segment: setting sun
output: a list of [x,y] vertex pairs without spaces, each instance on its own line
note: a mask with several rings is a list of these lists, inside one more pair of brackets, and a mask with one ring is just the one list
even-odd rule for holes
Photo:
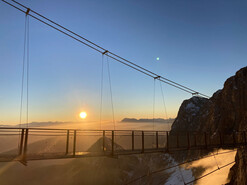
[[80,114],[80,118],[85,119],[87,117],[87,113],[85,112],[81,112]]

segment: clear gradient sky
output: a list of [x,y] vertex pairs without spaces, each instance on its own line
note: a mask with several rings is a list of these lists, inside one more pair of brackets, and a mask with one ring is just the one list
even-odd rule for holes
[[[217,90],[222,88],[225,80],[247,64],[247,1],[219,0],[188,0],[184,1],[172,0],[149,1],[145,0],[50,0],[35,1],[19,0],[23,4],[111,51],[159,74],[210,96]],[[102,58],[100,54],[35,20],[30,17],[30,75],[29,98],[29,121],[79,121],[78,112],[85,110],[88,114],[87,121],[99,121],[101,68]],[[19,123],[22,60],[23,56],[24,24],[25,15],[0,1],[0,120],[0,124],[14,124]],[[116,62],[109,59],[112,83],[113,99],[116,120],[120,120],[125,117],[148,118],[153,118],[153,80]],[[176,117],[178,109],[183,100],[191,97],[191,95],[169,86],[163,85],[168,117]],[[104,62],[103,120],[111,120],[112,116],[106,62]],[[165,117],[159,83],[156,83],[155,117]],[[158,62],[155,57],[161,58]]]

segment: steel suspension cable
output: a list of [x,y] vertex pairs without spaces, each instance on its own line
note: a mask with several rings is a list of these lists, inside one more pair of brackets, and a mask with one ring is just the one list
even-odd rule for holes
[[[106,49],[92,42],[84,37],[83,37],[80,35],[72,31],[57,23],[46,17],[31,9],[30,10],[30,11],[41,17],[50,22],[63,29],[71,33],[84,40],[97,47],[105,51]],[[14,0],[10,0],[21,6],[24,8],[28,9],[29,8],[24,5]]]
[[[26,40],[27,32],[27,16],[25,16],[25,21],[24,36],[24,44],[23,48],[24,48],[23,54],[22,69],[21,85],[20,100],[20,107],[19,122],[19,140],[20,142],[21,123],[22,125],[22,116],[23,100],[23,96],[24,86],[25,70],[25,65],[26,49],[26,42],[27,38]],[[18,147],[19,147],[19,143],[20,144],[19,142]]]
[[[107,52],[118,58],[124,60],[124,61],[129,63],[149,73],[150,73],[155,76],[159,76],[159,75],[138,65],[118,55],[100,46],[80,35],[70,30],[59,24],[44,16],[35,11],[30,9],[30,11],[43,18],[52,23],[69,32],[90,43],[91,44],[105,51],[109,51]],[[195,92],[193,93],[197,93],[198,92],[194,90],[180,84],[163,77],[162,77],[163,79],[180,86],[186,89]],[[26,9],[29,8],[20,3],[14,0],[12,0],[12,1]]]
[[[219,170],[220,168],[218,162],[215,155],[214,156],[215,162],[218,168]],[[214,154],[214,153],[213,152],[213,154]]]
[[115,126],[115,117],[114,112],[113,97],[112,89],[111,80],[110,69],[109,64],[108,57],[107,55],[107,60],[108,74],[109,83],[110,93],[111,101],[112,113],[113,119],[114,131],[116,129]]
[[[151,172],[150,173],[150,174],[154,174],[159,173],[163,171],[177,167],[185,164],[193,162],[198,160],[207,158],[212,157],[215,155],[214,153],[214,155],[210,154],[212,155],[200,156],[200,157],[185,161],[175,165],[164,168]],[[148,175],[145,175],[147,174],[143,175],[130,181],[124,185],[128,185],[133,183],[141,179],[142,179]],[[220,155],[230,153],[237,151],[236,149],[233,150],[219,153],[217,153],[217,155]],[[189,183],[191,183],[190,181]]]
[[156,89],[155,84],[156,79],[154,78],[153,92],[153,132],[154,130],[155,115],[155,96],[156,92],[155,89],[156,91],[155,87]]
[[[221,167],[211,171],[212,172],[210,172],[195,179],[184,184],[186,185],[190,184],[201,179],[206,177],[207,176],[212,174],[220,170],[221,169],[226,167],[230,165],[235,163],[236,161],[235,160],[231,162],[226,164],[226,165],[221,166]],[[243,158],[244,157],[242,157],[238,159],[238,161]]]
[[26,126],[28,129],[29,109],[29,19],[28,14],[26,14],[27,20],[27,62],[26,81],[27,85],[26,90],[27,91],[26,94],[27,92],[26,97],[27,98],[26,102],[27,100],[26,105]]
[[178,165],[177,167],[179,172],[181,177],[182,177],[182,180],[184,184],[185,185],[185,180],[181,171],[180,167]]
[[100,123],[99,121],[100,126],[100,130],[101,130],[102,118],[102,114],[103,100],[103,85],[104,71],[104,56],[102,53],[102,59],[101,63],[102,61],[101,72],[101,81],[100,85],[101,83],[100,87],[101,85],[100,90]]
[[129,60],[123,58],[109,51],[109,53],[116,57],[117,57],[137,67],[157,77],[163,78],[162,79],[174,84],[183,88],[189,91],[191,91],[196,94],[199,94],[203,96],[208,97],[208,96],[198,92],[192,89],[182,85],[166,78],[159,75],[155,73],[140,66],[134,63],[129,61]]
[[165,111],[166,119],[168,119],[168,116],[166,106],[164,95],[162,85],[160,81],[159,80],[160,84],[159,82],[160,85],[161,93],[164,107]]
[[153,140],[152,147],[154,147],[155,139],[155,133],[154,132],[155,126],[154,122],[155,124],[155,100],[156,90],[155,92],[156,88],[155,84],[156,78],[154,78],[153,93],[153,130],[152,128],[153,132]]
[[[193,95],[195,94],[209,98],[209,96],[205,95],[185,86],[168,79],[159,75],[136,64],[113,53],[85,38],[66,28],[58,24],[44,16],[30,9],[30,11],[44,19],[57,26],[65,30],[65,31],[63,31],[52,25],[40,19],[35,16],[30,14],[30,16],[39,21],[43,23],[72,38],[93,49],[101,53],[103,53],[106,51],[108,51],[108,55],[113,59],[136,70],[153,78],[154,77],[160,76],[161,79],[158,79],[162,82],[167,83],[167,84],[189,93]],[[2,0],[2,1],[19,10],[25,13],[23,10],[8,2],[4,0]],[[11,1],[27,9],[27,7],[18,2],[14,0]],[[72,34],[76,36],[73,36],[65,32],[66,31]],[[80,40],[81,39],[85,40],[84,41]],[[77,38],[75,37],[79,37],[80,39]]]
[[[68,36],[81,43],[101,53],[103,53],[103,52],[94,47],[90,45],[85,42],[84,42],[73,36],[67,33],[66,32],[59,29],[54,26],[53,26],[50,24],[31,14],[28,15],[35,19],[41,22],[54,29]],[[24,13],[25,13],[27,12],[23,10],[8,2],[4,0],[2,0],[2,1],[11,6],[15,8]],[[31,12],[31,9],[30,10]]]

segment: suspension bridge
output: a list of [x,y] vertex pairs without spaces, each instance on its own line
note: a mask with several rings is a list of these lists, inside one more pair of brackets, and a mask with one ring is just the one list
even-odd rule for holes
[[[14,0],[9,1],[3,0],[1,1],[25,14],[25,26],[24,51],[23,64],[22,83],[21,98],[24,96],[23,91],[25,60],[26,60],[27,95],[27,113],[26,128],[0,127],[1,136],[11,136],[11,138],[18,135],[18,149],[14,149],[13,152],[18,150],[17,154],[8,157],[8,152],[6,151],[2,153],[5,158],[1,156],[1,161],[22,160],[24,161],[29,160],[55,158],[82,157],[95,155],[100,156],[111,155],[109,156],[129,154],[151,152],[161,152],[174,150],[195,149],[204,148],[204,149],[221,147],[238,146],[246,143],[246,137],[245,132],[240,132],[232,133],[230,137],[223,133],[217,133],[217,139],[208,133],[180,133],[175,136],[167,131],[155,131],[154,129],[150,131],[132,130],[115,130],[115,124],[114,126],[114,130],[84,130],[54,129],[28,128],[28,83],[29,47],[29,16],[36,20],[96,51],[102,54],[102,56],[106,56],[131,68],[134,70],[154,79],[154,83],[157,79],[161,83],[165,83],[194,96],[199,96],[209,98],[209,96],[174,81],[168,79],[128,60],[93,42],[44,16],[37,12]],[[60,137],[66,140],[61,145],[65,144],[66,147],[62,149],[60,154],[55,152],[52,154],[41,153],[40,155],[36,155],[30,151],[29,142],[34,138],[51,137]],[[96,135],[100,139],[101,144],[97,152],[89,152],[85,148],[81,150],[77,147],[78,143],[78,137],[92,137]],[[124,147],[120,150],[117,150],[121,147],[116,147],[117,145],[124,146],[124,142],[131,144],[131,147]],[[106,140],[109,142],[110,138],[111,147],[105,148]],[[122,139],[122,143],[118,143],[118,138],[129,138],[126,140]],[[23,100],[21,100],[20,116],[22,115],[22,108]],[[34,139],[35,143],[41,139]],[[113,113],[113,122],[115,122],[114,117],[114,110]],[[72,152],[68,149],[72,147]],[[20,117],[20,125],[22,125],[21,121]],[[197,139],[199,137],[205,139]],[[73,145],[69,144],[73,141]]]
[[0,137],[6,142],[8,142],[8,148],[1,147],[0,156],[0,162],[19,161],[25,164],[29,160],[61,159],[66,158],[97,157],[103,156],[114,157],[121,155],[126,155],[150,153],[155,153],[159,152],[166,153],[184,150],[211,150],[221,148],[235,148],[246,145],[246,132],[222,133],[216,133],[212,134],[205,132],[170,133],[169,131],[158,131],[126,130],[85,130],[73,129],[75,130],[63,129],[35,128],[28,128],[0,127]]
[[[247,145],[246,135],[246,131],[241,131],[229,133],[187,132],[172,133],[168,131],[152,130],[91,130],[69,129],[30,128],[29,129],[28,124],[25,128],[21,127],[0,127],[0,136],[3,142],[0,148],[0,162],[19,161],[26,165],[28,161],[36,160],[59,159],[108,156],[106,157],[116,157],[120,155],[126,155],[150,153],[156,153],[158,152],[167,153],[186,150],[211,150],[221,148],[230,148],[232,149]],[[36,20],[88,47],[115,61],[127,66],[161,83],[167,84],[194,96],[199,96],[209,98],[209,96],[155,73],[132,62],[108,50],[51,20],[35,11],[13,0],[11,2],[3,0],[1,1],[17,9],[25,14],[25,32],[24,55],[27,59],[27,98],[28,96],[28,81],[29,35],[29,16]],[[24,77],[22,77],[22,86],[21,97],[23,97],[23,83]],[[28,106],[27,107],[27,124],[28,122]],[[24,64],[23,66],[23,76],[24,74]],[[7,148],[4,146],[8,144]],[[28,105],[28,97],[27,104]],[[112,107],[113,110],[113,102]]]

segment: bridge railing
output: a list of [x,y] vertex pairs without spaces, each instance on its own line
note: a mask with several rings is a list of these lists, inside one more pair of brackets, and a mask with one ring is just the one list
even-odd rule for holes
[[209,149],[207,148],[233,147],[246,144],[246,132],[221,133],[191,132],[170,133],[169,131],[152,131],[130,130],[85,130],[63,129],[33,128],[8,128],[0,127],[0,161],[19,160],[24,160],[22,161],[46,158],[61,158],[87,156],[99,156],[106,155],[110,156],[115,155],[140,153],[155,152],[159,151],[166,152],[174,150],[185,150],[200,148]]

